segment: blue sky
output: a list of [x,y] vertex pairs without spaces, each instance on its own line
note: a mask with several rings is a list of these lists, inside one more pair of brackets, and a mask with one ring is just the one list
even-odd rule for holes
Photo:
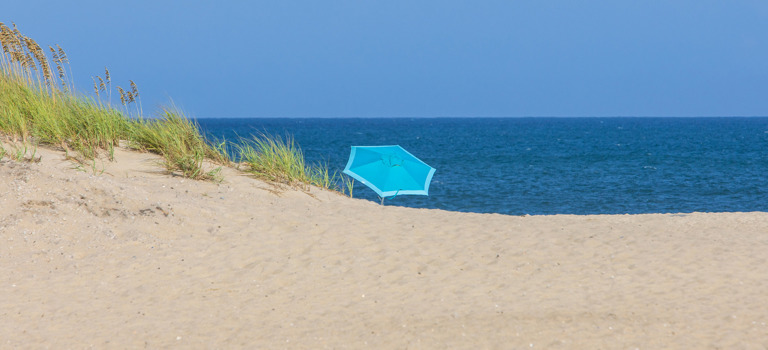
[[270,1],[44,1],[28,0],[3,3],[0,22],[15,22],[21,31],[43,45],[60,45],[67,51],[79,91],[91,92],[91,76],[102,75],[104,66],[109,68],[115,85],[127,86],[129,78],[139,85],[144,111],[149,113],[171,100],[193,117],[355,117],[680,116],[743,116],[768,115],[768,2],[732,0],[602,1],[585,0],[475,1],[430,0]]

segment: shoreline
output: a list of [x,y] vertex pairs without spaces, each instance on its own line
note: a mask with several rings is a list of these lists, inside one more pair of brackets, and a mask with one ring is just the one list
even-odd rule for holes
[[115,162],[97,162],[96,172],[80,171],[59,152],[40,147],[40,164],[3,160],[0,166],[0,275],[0,339],[3,347],[91,347],[358,348],[495,348],[499,347],[626,348],[732,348],[768,346],[768,307],[762,302],[768,293],[768,273],[764,269],[768,247],[768,213],[691,213],[515,216],[385,206],[313,188],[309,193],[276,187],[225,167],[222,184],[165,175],[155,155],[117,150]]

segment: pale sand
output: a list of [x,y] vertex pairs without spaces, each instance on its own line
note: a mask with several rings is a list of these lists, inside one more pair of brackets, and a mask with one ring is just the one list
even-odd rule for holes
[[227,169],[222,185],[163,175],[152,155],[118,151],[116,164],[107,162],[104,174],[79,171],[57,151],[39,150],[43,162],[32,164],[1,161],[0,172],[0,348],[297,348],[478,349],[482,348],[645,349],[680,348],[764,349],[768,347],[768,213],[680,214],[596,216],[543,216],[521,217],[390,207],[316,190],[306,193],[289,189],[276,196],[271,186]]

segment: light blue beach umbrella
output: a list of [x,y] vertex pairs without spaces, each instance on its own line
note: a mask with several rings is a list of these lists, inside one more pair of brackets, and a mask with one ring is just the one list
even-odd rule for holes
[[414,156],[398,145],[391,145],[387,146],[352,146],[348,162],[343,172],[374,190],[382,200],[386,197],[393,197],[399,195],[428,195],[429,188],[435,169]]

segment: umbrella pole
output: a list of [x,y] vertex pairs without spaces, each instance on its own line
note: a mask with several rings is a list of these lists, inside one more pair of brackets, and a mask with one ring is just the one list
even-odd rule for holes
[[[399,193],[400,190],[399,190],[395,193],[396,194],[388,199],[392,199],[396,198]],[[379,198],[381,199],[381,205],[383,205],[385,197],[383,196]]]

